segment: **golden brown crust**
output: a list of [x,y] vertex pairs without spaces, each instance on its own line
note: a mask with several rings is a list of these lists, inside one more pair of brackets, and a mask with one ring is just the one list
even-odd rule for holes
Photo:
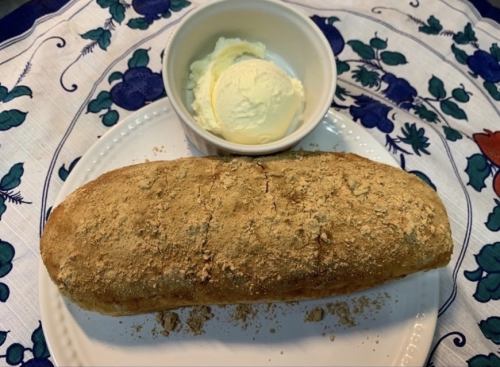
[[445,265],[451,257],[452,241],[446,212],[437,194],[419,179],[398,169],[351,154],[339,153],[288,153],[268,157],[254,158],[188,158],[171,161],[152,162],[126,167],[107,173],[78,189],[52,212],[41,240],[42,257],[52,279],[63,293],[85,308],[115,315],[141,313],[188,305],[236,303],[314,298],[355,291],[415,272]]

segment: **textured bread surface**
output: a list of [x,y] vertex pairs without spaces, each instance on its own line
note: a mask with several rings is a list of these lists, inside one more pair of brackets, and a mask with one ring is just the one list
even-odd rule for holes
[[49,274],[62,293],[84,308],[114,315],[136,314],[190,305],[242,303],[317,298],[359,290],[416,272],[446,265],[452,253],[452,241],[446,211],[436,193],[418,178],[401,170],[351,154],[341,153],[286,153],[273,156],[256,158],[191,158],[152,162],[125,167],[106,173],[76,190],[52,211],[41,240],[41,254]]

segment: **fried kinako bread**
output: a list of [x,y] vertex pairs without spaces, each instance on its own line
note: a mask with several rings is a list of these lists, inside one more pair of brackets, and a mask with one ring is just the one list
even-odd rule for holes
[[129,166],[106,173],[76,190],[52,211],[41,240],[41,255],[50,276],[61,292],[83,308],[113,315],[144,313],[190,305],[246,303],[317,298],[359,290],[416,272],[447,265],[452,252],[452,242],[447,214],[436,192],[415,176],[398,169],[351,154],[341,153],[286,153],[267,157],[193,158],[151,162]]

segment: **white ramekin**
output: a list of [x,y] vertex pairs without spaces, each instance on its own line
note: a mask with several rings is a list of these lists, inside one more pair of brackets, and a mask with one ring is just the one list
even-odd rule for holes
[[[173,108],[181,120],[187,138],[202,152],[206,154],[228,153],[246,155],[260,155],[273,153],[290,148],[315,128],[329,109],[336,87],[336,67],[334,57],[328,42],[320,30],[306,15],[283,3],[272,0],[217,0],[193,10],[176,29],[167,44],[163,60],[163,79],[167,93]],[[232,143],[201,128],[193,118],[191,109],[186,100],[186,87],[191,63],[203,57],[212,51],[219,37],[238,37],[246,40],[263,42],[269,52],[283,59],[304,86],[306,97],[303,123],[294,132],[274,142],[256,145],[249,145]]]

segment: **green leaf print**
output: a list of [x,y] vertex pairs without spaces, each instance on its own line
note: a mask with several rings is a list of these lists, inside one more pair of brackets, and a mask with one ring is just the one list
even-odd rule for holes
[[41,324],[39,324],[38,328],[34,330],[31,336],[31,339],[33,343],[33,357],[41,359],[51,357],[46,343]]
[[492,316],[485,320],[483,320],[479,323],[479,327],[486,338],[490,339],[492,341],[499,346],[500,342],[500,317],[494,316]]
[[358,40],[352,40],[347,42],[356,54],[358,54],[362,59],[366,60],[370,60],[375,58],[375,53],[373,49],[368,45]]
[[500,101],[500,91],[496,84],[492,82],[487,82],[486,80],[483,84],[483,85],[492,98],[498,101]]
[[387,40],[384,40],[378,37],[375,37],[370,40],[370,46],[371,46],[375,49],[382,50],[386,48],[387,46]]
[[426,154],[431,154],[426,150],[429,146],[428,139],[425,135],[425,131],[424,128],[417,128],[415,123],[410,124],[407,121],[401,129],[403,136],[397,136],[403,143],[410,145],[415,153],[419,156],[423,153]]
[[340,60],[338,60],[336,64],[337,72],[338,75],[340,75],[345,72],[350,70],[350,67],[348,63]]
[[0,181],[0,190],[7,191],[11,190],[15,188],[20,185],[22,176],[24,172],[23,163],[16,163],[9,169],[8,173],[4,175]]
[[148,65],[149,61],[148,50],[144,49],[139,49],[134,52],[132,56],[128,61],[128,66],[129,68],[136,67],[144,67]]
[[470,98],[468,93],[462,88],[456,88],[452,90],[452,95],[455,100],[462,103],[468,102]]
[[467,116],[465,112],[454,102],[450,100],[444,100],[440,102],[440,107],[443,113],[444,113],[457,119],[467,120]]
[[475,33],[472,27],[471,23],[467,23],[467,25],[465,26],[463,31],[456,33],[453,37],[453,39],[456,43],[461,44],[465,44],[477,42],[477,37],[476,39]]
[[422,119],[429,122],[436,123],[438,120],[438,115],[433,111],[428,109],[423,105],[417,105],[413,107],[413,108],[416,114]]
[[456,44],[452,44],[451,47],[451,48],[456,60],[461,64],[466,64],[467,62],[467,58],[468,56],[466,52],[459,48],[454,45]]
[[443,81],[439,78],[433,75],[431,79],[429,80],[428,85],[428,90],[432,96],[439,100],[445,98],[446,96],[446,90],[445,90]]
[[186,0],[171,0],[170,9],[175,12],[179,11],[188,6],[192,3],[191,2]]
[[0,241],[0,277],[4,277],[6,275],[11,271],[12,267],[12,261],[15,255],[15,250],[13,246],[9,243],[5,241],[1,240]]
[[6,110],[0,112],[0,131],[5,131],[13,127],[16,127],[22,124],[25,120],[27,113],[16,109]]
[[497,43],[493,43],[491,47],[490,48],[490,52],[495,58],[499,63],[500,61],[500,48],[499,48]]
[[368,69],[363,66],[359,66],[356,70],[353,71],[353,79],[360,83],[364,86],[373,87],[378,85],[379,83],[379,75],[377,72],[368,70]]
[[393,66],[405,64],[407,63],[407,61],[404,55],[398,52],[384,51],[383,51],[380,56],[382,61],[383,62],[388,65]]
[[4,283],[0,283],[0,302],[5,302],[8,298],[10,294],[10,291],[8,287]]
[[483,303],[492,300],[496,300],[500,299],[500,242],[496,242],[496,243],[484,245],[476,256],[475,254],[475,259],[478,265],[477,269],[473,271],[464,271],[465,278],[472,282],[477,282],[476,290],[473,296],[476,300]]
[[119,72],[120,71],[116,71],[112,73],[111,73],[108,78],[108,82],[110,85],[113,81],[120,80],[123,78],[123,73]]
[[11,365],[17,365],[21,363],[23,361],[24,357],[24,353],[25,349],[22,344],[16,343],[15,343],[10,345],[7,349],[6,354],[6,362]]
[[101,119],[101,120],[104,125],[109,127],[114,125],[118,122],[119,116],[118,112],[114,110],[110,110],[104,114]]
[[432,15],[427,19],[426,25],[422,25],[417,29],[421,32],[432,35],[436,35],[440,33],[441,32],[443,28],[439,20]]
[[124,20],[125,16],[125,8],[121,3],[117,2],[110,6],[109,11],[112,17],[112,19],[119,23],[120,23]]
[[465,170],[469,178],[468,185],[472,186],[475,190],[479,192],[486,187],[485,182],[491,172],[491,167],[488,161],[483,154],[477,153],[467,158],[467,166]]
[[81,35],[82,38],[85,39],[96,41],[99,46],[102,50],[106,50],[107,48],[110,44],[111,36],[111,32],[108,30],[101,27],[94,29],[87,32]]
[[462,134],[457,130],[448,126],[443,126],[443,131],[447,140],[454,142],[455,141],[462,139]]
[[492,353],[488,354],[490,355],[477,355],[473,357],[467,361],[468,367],[499,367],[500,365],[500,358],[496,355]]
[[496,205],[490,214],[488,215],[486,223],[485,223],[487,228],[492,231],[497,232],[495,231],[500,231],[500,201],[495,199],[495,201]]
[[16,86],[2,98],[2,102],[6,103],[16,98],[23,96],[28,96],[32,99],[32,91],[29,87],[21,85],[20,86]]
[[127,22],[127,26],[132,29],[137,29],[144,30],[148,29],[148,28],[150,24],[145,18],[139,17],[137,18],[133,18],[131,19]]
[[110,108],[112,104],[112,101],[110,93],[106,91],[101,91],[96,98],[90,101],[87,107],[87,112],[96,113],[102,111],[102,110]]

